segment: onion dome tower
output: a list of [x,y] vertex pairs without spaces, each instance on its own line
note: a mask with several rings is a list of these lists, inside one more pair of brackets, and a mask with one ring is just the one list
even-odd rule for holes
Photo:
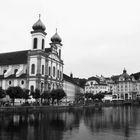
[[53,51],[58,53],[58,55],[61,59],[61,49],[62,43],[61,45],[62,40],[60,36],[59,36],[57,32],[57,28],[56,27],[56,32],[51,38],[51,43],[50,44]]
[[60,44],[62,40],[58,34],[57,32],[57,28],[56,31],[56,32],[51,38],[52,43],[55,43],[58,44],[56,43]]
[[31,30],[32,38],[32,50],[39,50],[37,49],[41,50],[45,50],[45,46],[44,48],[45,44],[45,36],[48,34],[45,32],[46,28],[45,25],[43,23],[40,18],[40,14],[39,13],[39,18],[37,22],[33,24],[32,28],[33,30],[32,32]]

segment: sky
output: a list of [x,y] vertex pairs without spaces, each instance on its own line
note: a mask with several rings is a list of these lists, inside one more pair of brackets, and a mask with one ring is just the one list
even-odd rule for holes
[[64,61],[64,73],[68,74],[73,73],[74,77],[87,78],[92,76],[101,75],[108,77],[113,75],[117,75],[121,74],[124,68],[127,70],[128,74],[140,72],[140,62],[139,64],[140,56],[140,1],[138,0],[70,0],[5,0],[1,2],[0,7],[0,53],[7,52],[26,50],[31,49],[31,36],[30,31],[32,31],[32,26],[38,19],[41,13],[41,21],[45,24],[47,33],[46,40],[46,48],[49,48],[50,39],[54,34],[57,27],[58,33],[62,39],[62,57]]

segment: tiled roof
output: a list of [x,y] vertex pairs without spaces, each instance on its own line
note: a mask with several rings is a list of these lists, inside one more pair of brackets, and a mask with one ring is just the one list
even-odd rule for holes
[[63,80],[67,81],[76,85],[79,86],[74,80],[74,79],[65,74],[63,74]]
[[27,60],[28,50],[23,50],[25,51],[20,51],[5,53],[1,53],[0,56],[0,65],[6,65],[21,64],[26,64],[27,62]]

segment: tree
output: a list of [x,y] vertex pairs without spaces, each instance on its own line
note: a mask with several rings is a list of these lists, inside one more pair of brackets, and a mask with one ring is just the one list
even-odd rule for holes
[[92,99],[93,101],[94,97],[92,93],[85,93],[86,102],[89,103],[89,99]]
[[85,93],[85,98],[88,99],[86,100],[93,99],[93,94],[91,93]]
[[23,92],[22,88],[18,86],[14,87],[9,87],[6,91],[6,92],[10,97],[12,100],[14,106],[15,99],[20,98],[22,98]]
[[59,101],[66,96],[66,92],[65,94],[64,90],[60,89],[54,89],[56,90],[52,90],[50,94],[52,99],[52,105],[55,99],[57,100],[57,104],[59,104]]
[[37,100],[41,97],[40,93],[41,93],[39,89],[36,88],[35,91],[32,91],[31,94],[33,98]]
[[94,98],[100,100],[98,101],[102,101],[103,97],[104,99],[104,94],[100,93],[99,93],[95,95],[94,94]]
[[29,89],[24,89],[23,92],[22,98],[26,100],[25,101],[26,103],[28,99],[30,99]]
[[4,90],[0,87],[0,99],[4,98],[5,96],[6,95]]
[[47,99],[48,104],[49,103],[51,98],[51,95],[49,91],[44,91],[41,96],[42,99]]
[[84,95],[81,93],[76,93],[75,96],[75,102],[77,103],[84,102]]

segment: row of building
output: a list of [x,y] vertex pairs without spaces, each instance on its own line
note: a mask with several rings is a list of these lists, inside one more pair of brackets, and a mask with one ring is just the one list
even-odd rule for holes
[[[119,100],[136,99],[140,94],[140,80],[134,75],[128,75],[126,70],[124,69],[122,74],[114,76],[110,78],[106,78],[102,76],[89,77],[85,84],[85,86],[83,89],[79,84],[79,80],[77,83],[77,79],[73,78],[72,74],[69,76],[63,73],[64,65],[61,54],[62,44],[62,40],[58,34],[56,29],[56,33],[51,37],[50,41],[49,46],[46,47],[45,41],[47,33],[45,32],[46,28],[39,17],[38,21],[33,24],[31,34],[31,40],[32,44],[29,50],[18,51],[14,52],[2,53],[0,55],[0,87],[5,90],[11,86],[19,86],[22,88],[28,89],[31,91],[38,89],[42,92],[46,90],[50,91],[56,89],[63,88],[67,95],[67,101],[74,101],[76,93],[90,93],[94,94],[101,93],[105,93],[106,97],[110,100]],[[107,94],[109,95],[108,98]]]
[[85,85],[85,93],[93,93],[91,94],[104,93],[106,98],[107,96],[108,98],[108,100],[135,100],[139,98],[140,96],[140,74],[133,74],[129,75],[125,69],[124,69],[122,74],[113,76],[109,78],[106,78],[102,76],[100,78],[99,76],[93,77],[88,78],[88,79]]

